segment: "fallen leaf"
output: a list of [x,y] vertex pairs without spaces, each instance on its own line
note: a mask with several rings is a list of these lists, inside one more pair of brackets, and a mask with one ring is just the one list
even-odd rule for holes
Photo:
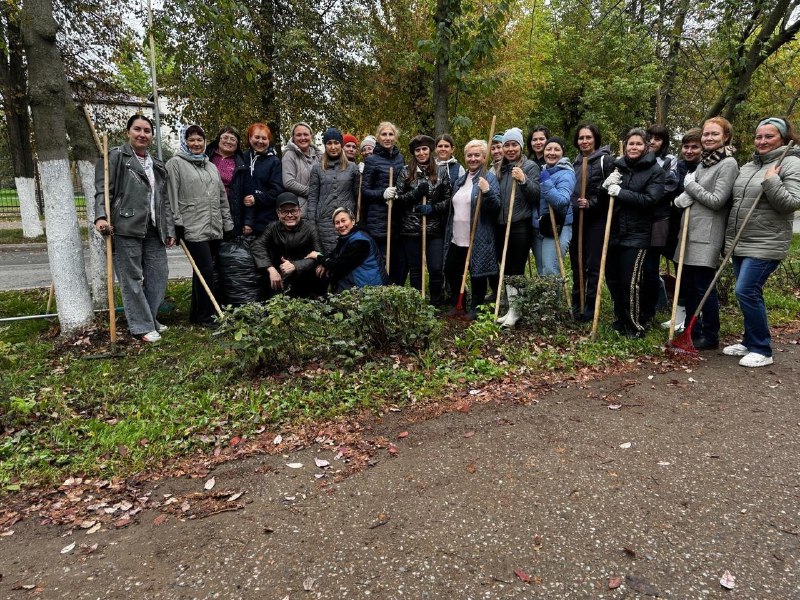
[[475,473],[476,471],[476,467],[474,463],[469,463],[466,468],[466,471],[471,474]]
[[6,537],[10,536],[14,534],[14,530],[8,530],[1,533],[0,532],[0,537]]
[[245,492],[237,492],[230,496],[227,501],[230,502],[232,502],[236,500],[241,497],[244,493]]
[[159,514],[153,521],[153,525],[157,527],[162,525],[167,521],[168,517],[166,514]]
[[283,439],[281,435],[279,434],[275,436],[275,437],[273,440],[273,445],[279,445],[282,441]]
[[119,528],[127,526],[131,521],[130,517],[126,516],[117,520],[112,523],[114,527]]
[[389,454],[393,456],[397,456],[399,452],[397,448],[394,444],[389,444],[388,449],[387,449]]
[[621,444],[618,446],[622,449],[627,449],[631,447],[632,445],[632,443],[631,442],[627,442],[622,444]]
[[208,491],[214,488],[216,482],[214,477],[213,477],[206,481],[204,485],[204,489]]
[[298,469],[303,468],[303,463],[299,463],[295,462],[296,463],[287,463],[286,466],[293,469]]
[[469,431],[464,434],[464,438],[470,438],[474,436],[475,435],[475,431]]
[[626,546],[627,547],[623,547],[624,552],[633,558],[636,558],[637,555],[635,550],[631,548]]
[[99,522],[93,526],[86,531],[86,535],[95,533],[101,529],[102,524]]
[[85,520],[80,523],[79,527],[83,529],[89,529],[93,527],[97,522],[96,520]]
[[398,434],[398,439],[402,439],[408,437],[409,433],[408,431],[403,431]]
[[524,571],[520,569],[516,569],[515,568],[514,573],[519,580],[525,583],[530,583],[531,579],[531,576]]
[[312,591],[314,583],[315,583],[316,579],[312,577],[308,577],[304,579],[303,583],[303,587],[305,591]]
[[608,581],[608,589],[616,589],[620,587],[624,581],[623,576],[612,576]]
[[612,403],[614,404],[609,404],[608,407],[609,410],[618,410],[622,408],[622,404],[620,403]]
[[62,554],[66,554],[72,551],[75,547],[76,543],[72,541],[72,543],[68,545],[61,549],[60,553]]
[[657,464],[660,466],[669,466],[671,463],[667,461],[659,461]]
[[87,555],[92,553],[97,550],[98,546],[98,544],[96,543],[90,546],[84,545],[80,545],[80,553],[84,555]]
[[315,458],[315,465],[320,468],[328,467],[330,465],[329,461],[323,459]]
[[239,436],[235,436],[229,441],[229,445],[232,447],[238,445],[242,440],[243,439]]
[[727,570],[725,570],[720,579],[720,585],[727,589],[733,589],[735,586],[735,577]]

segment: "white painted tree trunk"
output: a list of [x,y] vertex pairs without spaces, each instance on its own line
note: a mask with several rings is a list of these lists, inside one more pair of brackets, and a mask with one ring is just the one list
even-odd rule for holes
[[21,177],[16,177],[15,181],[20,207],[21,218],[22,220],[23,236],[27,238],[33,238],[41,236],[44,232],[39,217],[35,191],[35,182],[33,178]]
[[77,164],[82,187],[86,201],[86,208],[89,244],[89,281],[91,286],[92,296],[95,308],[107,308],[108,300],[107,296],[105,242],[103,238],[93,226],[95,219],[95,208],[94,204],[95,190],[94,178],[95,174],[94,162],[80,160]]
[[67,334],[90,323],[93,318],[92,304],[86,277],[85,263],[74,201],[73,189],[67,160],[56,159],[39,162],[39,168],[45,207],[45,218],[47,225],[47,242],[50,267],[54,284],[60,326],[63,334]]

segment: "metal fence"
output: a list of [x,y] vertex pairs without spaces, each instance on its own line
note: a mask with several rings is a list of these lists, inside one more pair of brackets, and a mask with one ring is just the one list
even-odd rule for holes
[[[18,196],[14,179],[11,161],[7,159],[0,159],[0,218],[7,220],[17,220],[21,219]],[[84,194],[76,166],[73,162],[70,166],[70,172],[78,217],[82,219],[86,218],[86,206]],[[35,171],[36,197],[37,205],[40,217],[44,216],[44,205],[39,176],[38,167]]]

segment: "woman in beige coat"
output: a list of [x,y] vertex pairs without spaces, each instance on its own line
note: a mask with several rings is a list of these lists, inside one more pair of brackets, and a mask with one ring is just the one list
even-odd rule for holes
[[[205,154],[206,138],[204,131],[199,125],[191,125],[183,131],[181,148],[177,154],[167,162],[168,182],[168,194],[173,214],[177,239],[184,241],[207,284],[213,289],[214,273],[214,263],[219,250],[220,242],[225,234],[233,231],[233,223],[225,189],[216,167],[209,160]],[[193,280],[190,314],[190,322],[213,328],[215,311],[210,298],[195,273]]]
[[[733,133],[731,124],[721,116],[706,120],[703,126],[701,138],[702,149],[701,162],[695,171],[687,174],[684,180],[684,192],[674,200],[675,206],[689,211],[687,241],[684,262],[681,291],[685,300],[686,314],[692,315],[712,281],[719,264],[721,251],[724,240],[727,215],[733,186],[739,171],[734,155],[736,149],[730,145]],[[715,286],[710,294],[702,312],[692,331],[694,347],[699,350],[719,348],[719,303]],[[682,220],[680,236],[682,236],[684,224]],[[679,259],[679,249],[675,255],[675,260]]]

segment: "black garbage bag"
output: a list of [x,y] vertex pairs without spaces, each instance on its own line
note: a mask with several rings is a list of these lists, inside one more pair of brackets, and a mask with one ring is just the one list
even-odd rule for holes
[[252,302],[256,302],[262,300],[260,277],[257,273],[255,264],[249,248],[250,244],[246,238],[240,237],[233,241],[221,243],[217,259],[217,268],[218,276],[217,289],[226,305],[240,306]]

